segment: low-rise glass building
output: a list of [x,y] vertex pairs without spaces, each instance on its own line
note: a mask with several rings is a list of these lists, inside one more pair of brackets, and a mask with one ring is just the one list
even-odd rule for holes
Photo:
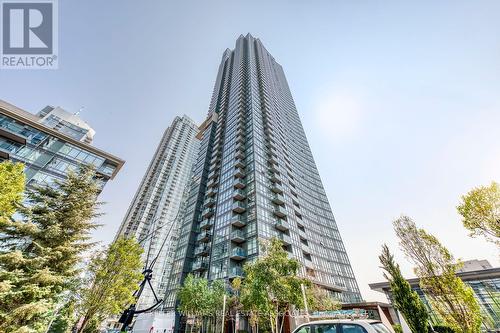
[[[476,298],[481,308],[483,316],[483,331],[488,332],[496,332],[500,331],[500,267],[494,268],[485,261],[479,261],[475,260],[473,261],[465,262],[464,268],[471,267],[475,270],[463,269],[456,274],[473,289]],[[419,285],[420,281],[417,277],[413,279],[408,279],[412,289],[416,291],[426,306],[430,314],[431,320],[436,324],[440,323],[438,315],[433,311],[425,294]],[[392,302],[392,296],[388,282],[370,284],[370,289],[385,293],[388,299]]]
[[70,170],[76,170],[81,164],[94,165],[99,176],[102,188],[108,180],[113,179],[123,165],[124,161],[108,153],[98,149],[83,141],[77,140],[54,128],[49,127],[42,122],[41,118],[6,102],[0,100],[0,161],[7,160],[25,163],[25,169],[27,186],[43,183],[50,183],[57,179],[61,180],[65,178]]

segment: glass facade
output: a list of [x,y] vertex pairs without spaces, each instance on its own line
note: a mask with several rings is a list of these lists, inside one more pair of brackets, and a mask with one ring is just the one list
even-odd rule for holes
[[70,170],[76,170],[81,164],[94,165],[99,175],[102,188],[108,180],[114,177],[124,162],[117,158],[98,150],[87,144],[73,140],[63,134],[36,123],[32,119],[25,117],[26,113],[3,103],[0,107],[0,160],[8,159],[25,164],[26,181],[28,187],[34,184],[51,183],[56,179],[60,180],[64,179]]
[[167,306],[174,307],[176,289],[189,272],[209,279],[230,279],[242,275],[244,262],[254,260],[259,254],[259,241],[273,237],[281,239],[289,253],[303,264],[301,274],[334,294],[343,302],[360,302],[361,296],[341,238],[282,68],[258,40],[248,35],[238,38],[235,49],[224,52],[217,77],[207,119],[202,125],[199,137],[201,141],[200,148],[193,170],[193,176],[186,206],[186,212],[179,228],[179,238],[167,294]]
[[[153,271],[151,283],[156,293],[161,297],[165,295],[168,278],[170,272],[178,234],[178,216],[182,216],[185,207],[186,195],[184,191],[191,177],[191,171],[198,148],[198,140],[196,136],[199,127],[187,116],[175,118],[171,126],[166,129],[125,217],[118,232],[118,236],[134,237],[142,242],[144,249],[144,259],[150,262],[158,255]],[[139,309],[147,308],[155,304],[155,299],[149,288],[146,288],[140,298],[138,305]]]

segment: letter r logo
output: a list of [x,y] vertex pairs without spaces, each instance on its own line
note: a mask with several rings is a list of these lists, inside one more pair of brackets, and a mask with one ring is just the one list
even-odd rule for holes
[[49,2],[19,2],[2,2],[2,40],[3,54],[35,54],[39,55],[44,54],[52,54],[53,50],[53,4]]

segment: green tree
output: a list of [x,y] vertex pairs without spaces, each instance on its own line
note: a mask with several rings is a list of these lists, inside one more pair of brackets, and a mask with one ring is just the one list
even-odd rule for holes
[[24,188],[25,178],[23,165],[19,163],[13,163],[9,161],[0,163],[0,218],[7,219],[11,218],[12,214],[16,211],[16,207],[20,205]]
[[325,289],[313,284],[309,286],[306,290],[306,296],[308,304],[308,311],[331,311],[340,309],[341,305],[339,301],[330,295],[330,293]]
[[254,261],[246,264],[244,268],[245,274],[245,278],[242,283],[241,290],[241,302],[245,310],[250,313],[250,321],[255,324],[257,315],[267,316],[272,333],[281,333],[286,313],[290,310],[291,306],[295,306],[299,308],[304,308],[301,284],[310,285],[309,281],[298,277],[298,272],[300,265],[298,261],[294,259],[290,259],[287,252],[283,248],[283,243],[274,237],[269,243],[262,243],[263,255],[258,258]]
[[93,257],[90,263],[87,271],[88,279],[87,287],[82,289],[81,294],[80,312],[83,319],[77,332],[89,332],[88,326],[94,326],[98,327],[101,322],[109,316],[118,314],[129,304],[135,300],[132,295],[142,278],[142,264],[141,256],[143,250],[139,243],[134,239],[121,237],[114,242],[103,252],[97,252]]
[[417,294],[403,276],[399,266],[394,260],[394,256],[390,252],[389,248],[384,244],[382,248],[382,252],[379,258],[383,269],[385,270],[384,275],[389,282],[395,308],[401,312],[413,333],[428,333],[428,314],[425,306]]
[[66,180],[50,185],[37,186],[25,194],[25,205],[19,206],[17,212],[21,218],[17,219],[10,218],[0,218],[0,279],[1,283],[0,300],[0,330],[11,332],[43,332],[51,318],[51,314],[61,300],[61,295],[68,290],[74,290],[77,285],[79,270],[77,266],[81,259],[81,253],[90,248],[90,232],[98,226],[92,219],[99,215],[95,212],[99,204],[95,199],[99,190],[93,169],[84,167],[77,173],[70,173]]
[[409,217],[403,216],[394,221],[395,232],[400,240],[400,246],[409,259],[416,265],[415,272],[420,279],[420,285],[429,299],[432,306],[447,325],[456,330],[465,333],[475,333],[480,332],[481,320],[480,308],[474,296],[474,291],[456,276],[456,271],[460,266],[446,248],[439,242],[437,238],[429,234],[424,229],[418,229],[413,221]]
[[488,186],[481,186],[473,189],[461,198],[461,201],[457,209],[462,218],[463,225],[471,232],[470,236],[476,236],[481,235],[500,246],[500,184],[493,182]]
[[215,280],[210,285],[207,279],[199,277],[194,277],[193,275],[189,274],[184,281],[183,284],[178,293],[179,304],[178,309],[182,314],[194,321],[194,325],[191,325],[191,331],[195,325],[201,324],[203,325],[206,318],[208,318],[217,325],[217,321],[216,321],[218,312],[222,310],[223,306],[224,298],[226,294],[225,286],[223,280]]

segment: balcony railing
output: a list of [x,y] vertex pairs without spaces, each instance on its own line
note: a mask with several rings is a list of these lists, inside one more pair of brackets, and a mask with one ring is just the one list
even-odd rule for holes
[[271,191],[273,191],[275,193],[283,193],[283,189],[280,185],[276,183],[272,183],[271,186]]
[[212,236],[210,232],[203,232],[197,236],[197,241],[202,242],[208,242]]
[[287,221],[281,219],[277,219],[275,222],[275,228],[281,231],[288,231],[290,229],[289,224]]
[[235,215],[234,215],[231,220],[231,224],[236,227],[238,227],[240,228],[245,226],[246,224],[246,218],[239,214]]
[[200,224],[200,229],[210,229],[212,227],[214,222],[213,219],[207,219],[203,220]]
[[240,179],[235,179],[233,185],[236,189],[237,188],[241,189],[245,187],[246,185],[244,181]]
[[193,271],[200,271],[208,269],[208,263],[205,261],[195,261],[194,263],[193,261],[192,267]]
[[236,247],[232,249],[230,256],[231,259],[236,260],[242,260],[246,258],[246,252],[243,248],[239,247]]
[[211,207],[215,205],[216,204],[216,200],[213,198],[208,198],[204,203],[205,207]]
[[285,208],[281,206],[275,206],[273,210],[273,213],[277,216],[281,218],[282,218],[286,217],[287,213]]
[[208,246],[200,246],[196,248],[195,249],[194,254],[197,256],[205,256],[209,254],[210,247]]
[[276,193],[278,194],[273,195],[272,199],[273,203],[278,204],[276,205],[280,205],[284,204],[285,200],[284,202],[284,196],[282,194]]
[[246,233],[241,230],[235,230],[231,232],[231,241],[235,242],[236,243],[242,243],[246,241]]
[[209,218],[214,215],[215,211],[215,209],[213,208],[205,208],[207,209],[203,210],[202,216],[206,219]]
[[245,212],[246,210],[246,206],[243,202],[239,201],[237,201],[233,203],[233,207],[232,208],[233,212],[240,214]]
[[279,234],[275,237],[281,240],[284,244],[285,245],[290,245],[291,243],[291,239],[289,235],[282,233],[277,233]]
[[228,276],[230,279],[237,278],[241,278],[244,276],[244,272],[243,268],[239,266],[235,266],[235,267],[230,268]]
[[244,191],[240,189],[235,189],[235,191],[233,193],[233,198],[240,201],[245,199],[246,197],[246,195]]

